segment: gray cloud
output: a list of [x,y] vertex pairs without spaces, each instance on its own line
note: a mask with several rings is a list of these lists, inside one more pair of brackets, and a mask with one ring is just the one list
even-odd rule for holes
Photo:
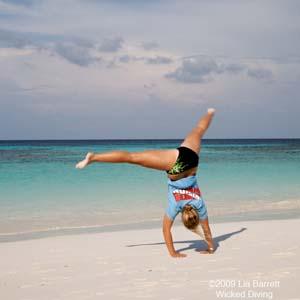
[[132,59],[132,57],[128,55],[124,55],[119,57],[119,61],[123,63],[129,63]]
[[[122,48],[122,45],[124,41],[122,37],[104,39],[98,48],[96,42],[86,38],[72,36],[56,35],[14,31],[0,29],[0,47],[18,48],[19,49],[27,47],[32,47],[41,50],[48,50],[52,53],[57,54],[71,63],[81,66],[87,66],[94,62],[99,61],[100,59],[91,55],[90,50],[93,49],[105,52],[115,52]],[[144,58],[136,58],[133,56],[124,56],[118,59],[122,62],[129,62],[129,60],[141,60]],[[149,61],[149,63],[159,63],[160,59],[162,64],[168,61],[163,62],[163,58],[159,57]]]
[[249,68],[247,72],[248,76],[252,77],[259,80],[265,79],[266,80],[271,80],[273,79],[273,75],[272,71],[267,69],[261,68]]
[[181,65],[176,70],[165,75],[166,78],[174,79],[174,80],[185,83],[204,83],[212,80],[212,75],[226,73],[237,74],[246,71],[248,76],[261,80],[266,79],[271,80],[273,76],[272,72],[268,69],[264,68],[249,68],[246,64],[240,63],[219,63],[212,58],[205,56],[197,56],[195,57],[184,58]]
[[165,56],[155,56],[157,57],[145,58],[146,63],[151,64],[169,64],[173,62],[173,59],[170,58]]
[[227,64],[220,64],[218,67],[218,73],[228,72],[231,73],[236,74],[241,72],[247,68],[244,64],[236,63],[229,63]]
[[131,62],[142,61],[148,64],[158,65],[161,64],[169,64],[173,62],[173,59],[169,57],[165,56],[144,57],[142,56],[140,57],[126,54],[119,57],[118,60],[123,63],[127,63]]
[[146,58],[141,56],[130,55],[126,54],[127,55],[123,55],[117,58],[117,60],[118,60],[123,63],[135,62],[142,61],[146,61]]
[[0,29],[0,47],[17,48],[23,48],[26,46],[32,45],[34,44],[30,36],[20,33],[7,30],[4,30]]
[[[76,37],[69,38],[70,41],[78,46],[88,48],[95,48],[95,43],[92,41],[85,38],[77,37]],[[64,38],[64,41],[69,39]]]
[[216,73],[220,71],[219,67],[213,59],[206,57],[196,57],[184,59],[181,66],[177,68],[174,72],[169,73],[165,75],[167,78],[174,79],[180,82],[189,83],[202,83],[208,80],[207,76],[212,73]]
[[58,43],[55,48],[56,53],[70,62],[74,64],[76,64],[80,66],[87,66],[96,61],[100,58],[96,58],[90,55],[89,49],[85,47],[77,45],[73,43]]
[[95,43],[88,39],[79,37],[59,35],[45,34],[38,33],[32,32],[24,32],[0,29],[0,47],[23,48],[27,46],[32,46],[46,48],[50,48],[54,44],[65,42],[71,42],[79,46],[90,48],[93,48]]
[[122,48],[122,45],[124,41],[123,38],[119,37],[115,37],[117,38],[108,38],[104,39],[100,46],[99,46],[98,50],[104,52],[116,52]]
[[150,50],[157,49],[159,45],[155,42],[153,41],[151,42],[143,42],[142,45],[143,49],[148,50]]
[[0,47],[18,48],[33,47],[42,50],[47,50],[51,53],[57,54],[71,63],[81,66],[87,66],[94,62],[99,61],[100,59],[91,55],[90,50],[95,48],[95,43],[89,39],[78,37],[69,36],[69,37],[58,35],[41,34],[26,32],[21,32],[5,30],[0,30]]

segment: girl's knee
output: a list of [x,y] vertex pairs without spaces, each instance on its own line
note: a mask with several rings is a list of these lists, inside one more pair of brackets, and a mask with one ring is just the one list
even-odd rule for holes
[[132,158],[131,157],[131,153],[127,151],[117,151],[114,153],[117,153],[119,157],[119,162],[131,163]]
[[135,164],[139,164],[141,161],[141,157],[140,153],[134,152],[128,152],[128,161],[131,163]]

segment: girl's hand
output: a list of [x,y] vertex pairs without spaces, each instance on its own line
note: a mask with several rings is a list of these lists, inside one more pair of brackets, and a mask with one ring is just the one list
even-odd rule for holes
[[187,256],[188,255],[175,251],[177,252],[172,253],[171,256],[175,258],[182,258]]
[[214,248],[209,248],[206,250],[195,250],[201,254],[213,254],[215,252]]

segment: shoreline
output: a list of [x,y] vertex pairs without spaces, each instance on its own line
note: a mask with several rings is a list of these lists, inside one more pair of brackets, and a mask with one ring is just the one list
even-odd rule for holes
[[[98,209],[92,212],[87,209],[84,211],[73,210],[64,215],[64,210],[48,211],[48,214],[41,215],[37,212],[25,213],[13,216],[13,213],[7,214],[0,212],[0,243],[10,240],[21,240],[47,236],[63,235],[90,232],[99,232],[125,230],[139,228],[155,228],[160,226],[165,207],[144,207],[145,203],[142,203],[139,208],[134,210],[131,208],[127,211],[108,210]],[[273,202],[257,200],[249,203],[248,202],[228,203],[226,207],[222,204],[206,202],[208,207],[209,219],[211,223],[222,223],[242,221],[289,219],[300,218],[300,198],[292,198]],[[147,214],[143,214],[146,208]]]
[[[73,235],[71,236],[90,234],[117,232],[136,230],[141,230],[154,229],[161,228],[162,218],[161,220],[151,221],[141,221],[126,223],[103,225],[77,226],[71,227],[51,228],[43,230],[36,230],[20,232],[6,233],[0,233],[0,245],[3,243],[7,243],[31,240],[50,238],[51,237],[68,236]],[[230,215],[227,221],[224,221],[223,216],[219,220],[215,218],[209,220],[211,225],[218,224],[238,223],[249,222],[279,221],[290,220],[299,220],[300,218],[299,214],[296,212],[296,216],[292,215],[289,217],[277,215],[275,219],[274,217],[275,215],[267,217],[259,217],[259,216],[255,219],[240,219],[230,220]],[[176,219],[174,223],[175,227],[183,226],[180,220]]]

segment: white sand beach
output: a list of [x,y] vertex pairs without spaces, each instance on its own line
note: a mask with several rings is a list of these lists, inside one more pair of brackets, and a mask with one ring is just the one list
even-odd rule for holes
[[298,231],[300,227],[300,219],[253,221],[218,224],[211,225],[217,249],[213,255],[200,254],[194,250],[204,248],[204,243],[198,240],[196,235],[187,231],[181,226],[175,226],[173,232],[175,243],[175,248],[187,254],[186,258],[174,258],[170,257],[164,244],[161,229],[135,230],[63,236],[4,243],[0,243],[0,290],[1,300],[96,299],[167,299],[171,300],[200,299],[275,299],[290,300],[300,299],[300,236]]

